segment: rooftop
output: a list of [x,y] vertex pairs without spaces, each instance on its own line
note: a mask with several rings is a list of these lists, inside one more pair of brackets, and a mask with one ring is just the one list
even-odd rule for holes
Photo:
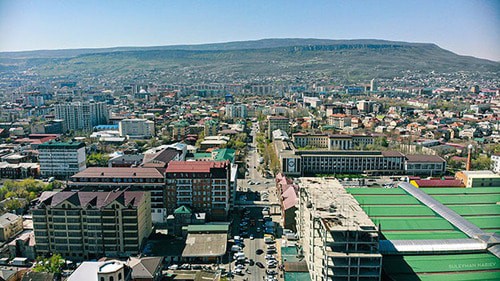
[[85,147],[85,143],[79,142],[63,142],[50,141],[40,144],[38,148],[41,149],[61,148],[62,149],[77,149],[83,147]]
[[136,207],[138,207],[144,199],[145,192],[141,191],[116,191],[106,192],[98,191],[100,192],[66,191],[62,191],[60,192],[43,192],[39,199],[39,202],[52,207],[56,207],[60,204],[66,201],[76,206],[84,207],[89,206],[97,208],[105,207],[114,202],[117,202],[124,206],[130,205]]
[[76,174],[72,176],[73,179],[80,178],[159,178],[163,179],[163,175],[158,169],[154,168],[140,168],[118,167],[89,167],[83,171]]
[[445,160],[441,157],[437,155],[406,155],[407,161],[410,162],[445,162]]
[[166,173],[185,172],[210,173],[210,169],[215,168],[225,168],[229,167],[227,162],[204,161],[172,161],[167,165]]
[[186,240],[186,245],[182,253],[182,257],[217,257],[222,256],[226,253],[228,234],[226,233],[213,233],[207,234],[189,233]]
[[326,227],[331,230],[333,229],[337,230],[348,229],[352,230],[357,229],[366,229],[371,228],[376,229],[375,225],[358,203],[355,198],[344,189],[337,179],[331,178],[310,178],[304,177],[300,179],[300,188],[308,191],[309,195],[309,199],[313,206],[315,216],[321,218]]

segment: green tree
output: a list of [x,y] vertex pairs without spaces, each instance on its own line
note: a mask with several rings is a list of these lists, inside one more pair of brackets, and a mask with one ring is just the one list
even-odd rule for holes
[[473,170],[486,170],[490,169],[491,163],[491,158],[485,155],[481,155],[475,159],[473,159],[471,164]]
[[48,258],[38,257],[37,256],[37,261],[35,266],[32,271],[38,272],[59,273],[61,273],[63,269],[65,262],[62,258],[60,254],[55,254]]
[[16,199],[12,199],[5,202],[4,208],[9,211],[17,210],[18,209],[24,206],[23,205],[20,201],[21,200]]
[[389,144],[386,137],[379,137],[377,138],[376,138],[374,142],[376,146],[383,147],[387,148],[389,145]]
[[99,153],[92,153],[87,159],[87,166],[92,167],[104,167],[108,166],[108,164],[109,156],[105,154]]

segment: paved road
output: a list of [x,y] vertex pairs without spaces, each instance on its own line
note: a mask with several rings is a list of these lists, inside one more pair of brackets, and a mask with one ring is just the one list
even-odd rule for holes
[[[247,264],[245,268],[251,273],[245,273],[244,276],[235,276],[234,280],[244,280],[244,279],[260,281],[266,276],[267,265],[265,257],[265,253],[267,246],[264,242],[264,229],[258,219],[263,219],[262,209],[267,206],[278,203],[278,197],[276,196],[274,179],[270,178],[266,178],[256,169],[259,165],[258,160],[260,156],[257,151],[256,133],[257,133],[256,123],[255,122],[251,134],[253,137],[253,142],[250,146],[247,161],[249,173],[245,180],[238,180],[238,190],[242,191],[259,192],[261,196],[259,203],[245,206],[250,213],[243,217],[255,218],[257,225],[248,227],[248,234],[253,236],[255,239],[244,238],[245,247],[243,251],[248,258],[261,263],[266,266],[263,270],[255,265],[251,266]],[[234,231],[233,235],[240,234],[239,228],[241,220],[241,216],[236,216],[234,220]],[[273,220],[279,222],[281,216],[273,216]],[[255,254],[258,249],[262,249],[264,253],[259,255]],[[267,201],[261,201],[265,198],[264,193],[268,194]],[[234,262],[230,267],[235,268]],[[249,180],[251,181],[257,184],[250,184]],[[257,228],[261,229],[257,233]]]

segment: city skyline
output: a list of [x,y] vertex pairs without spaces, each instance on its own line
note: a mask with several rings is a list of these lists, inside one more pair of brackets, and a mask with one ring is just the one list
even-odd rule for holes
[[262,1],[243,2],[219,1],[215,3],[198,1],[151,1],[146,3],[113,1],[100,2],[94,1],[77,2],[51,1],[0,1],[0,52],[49,49],[95,48],[127,46],[153,46],[226,42],[269,38],[375,39],[413,42],[432,43],[461,55],[468,55],[500,62],[500,12],[500,3],[496,1],[400,1],[365,2],[319,1],[305,5],[297,1],[273,1],[269,3]]

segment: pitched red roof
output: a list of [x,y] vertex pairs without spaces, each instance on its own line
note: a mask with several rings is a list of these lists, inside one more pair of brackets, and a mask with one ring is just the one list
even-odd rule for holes
[[453,179],[454,180],[428,180],[422,179],[424,180],[415,180],[415,183],[420,187],[464,187],[462,181]]
[[48,193],[44,192],[40,198],[40,201],[46,205],[51,206],[56,206],[62,202],[67,201],[74,205],[84,207],[88,205],[98,208],[105,207],[114,202],[118,202],[125,206],[131,205],[136,207],[139,206],[143,199],[145,192],[143,191],[126,191],[94,192],[72,191],[63,191],[59,192],[52,192]]
[[410,162],[445,162],[445,161],[442,157],[435,155],[406,155],[407,161]]
[[228,168],[228,162],[206,161],[172,161],[167,165],[166,173],[185,172],[190,172],[209,173],[211,168]]
[[89,167],[83,171],[76,174],[71,177],[74,178],[159,178],[163,179],[163,175],[158,169],[154,168],[141,168],[119,167]]

